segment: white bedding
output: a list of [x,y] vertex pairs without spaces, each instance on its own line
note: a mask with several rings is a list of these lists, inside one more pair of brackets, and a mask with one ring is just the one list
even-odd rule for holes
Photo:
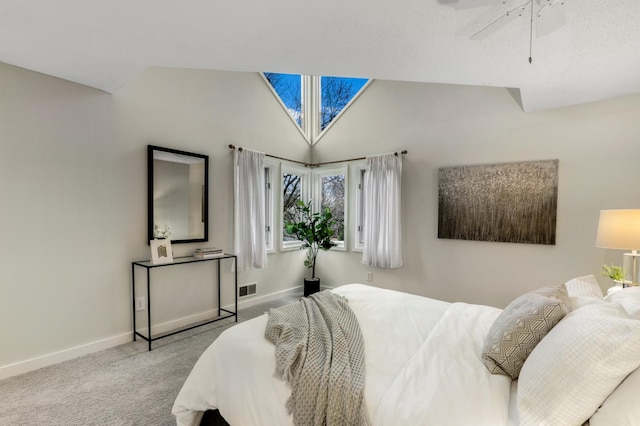
[[[374,425],[505,425],[509,424],[511,381],[507,376],[493,375],[485,368],[480,357],[484,337],[501,310],[485,306],[446,302],[358,284],[351,284],[336,288],[335,292],[346,297],[359,322],[364,340],[367,377],[365,395],[370,417]],[[284,409],[290,391],[283,382],[273,377],[275,363],[274,346],[263,337],[267,314],[237,325],[223,333],[203,354],[192,370],[174,404],[172,411],[179,425],[198,425],[203,411],[216,408],[231,425],[289,425],[293,422]]]

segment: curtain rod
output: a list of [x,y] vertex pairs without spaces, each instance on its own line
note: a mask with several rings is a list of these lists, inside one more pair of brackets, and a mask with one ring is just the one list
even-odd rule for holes
[[[311,166],[307,163],[299,161],[276,156],[268,154],[265,154],[265,156],[286,161],[292,162],[303,165],[307,167]],[[230,144],[229,147],[230,149],[235,150],[237,146]],[[241,147],[237,147],[237,148],[240,152],[244,149]]]
[[[348,159],[317,163],[307,163],[295,160],[292,160],[268,154],[265,154],[265,156],[304,165],[305,167],[309,167],[311,168],[326,165],[346,162],[364,160],[367,158],[365,157],[361,157]],[[396,156],[401,155],[405,155],[409,152],[406,150],[401,150],[403,151],[393,153]],[[231,144],[229,146],[230,149],[234,150],[237,148],[240,152],[244,149],[241,147],[237,147]]]
[[[354,158],[342,160],[337,160],[333,161],[325,162],[310,164],[310,167],[314,167],[331,164],[346,162],[364,160],[367,158],[365,157],[357,157],[359,158]],[[394,152],[395,157],[396,156],[401,155],[405,155],[409,152],[407,150],[403,150],[399,152]]]

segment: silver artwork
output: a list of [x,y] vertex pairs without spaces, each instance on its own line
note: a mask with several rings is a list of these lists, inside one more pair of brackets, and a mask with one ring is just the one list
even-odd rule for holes
[[439,174],[438,238],[555,245],[558,181],[558,160],[441,168]]

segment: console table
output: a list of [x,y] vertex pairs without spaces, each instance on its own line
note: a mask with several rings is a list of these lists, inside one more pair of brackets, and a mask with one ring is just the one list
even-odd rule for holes
[[[198,327],[228,318],[234,317],[237,323],[238,301],[238,285],[237,270],[235,270],[234,288],[235,290],[234,303],[235,311],[232,312],[221,307],[221,274],[220,270],[221,262],[226,259],[231,259],[236,263],[237,255],[225,254],[217,257],[201,259],[193,257],[176,257],[172,263],[160,264],[152,264],[149,260],[132,262],[132,291],[133,313],[133,336],[134,342],[138,336],[147,341],[149,350],[152,351],[152,342],[159,339]],[[201,262],[217,262],[217,281],[213,283],[217,287],[218,303],[218,316],[213,319],[193,325],[181,328],[178,330],[153,337],[151,330],[151,270],[155,268],[176,266],[196,263]],[[136,330],[136,303],[135,280],[135,273],[136,267],[141,267],[146,269],[146,276],[147,291],[146,300],[148,332],[148,336],[145,336]]]

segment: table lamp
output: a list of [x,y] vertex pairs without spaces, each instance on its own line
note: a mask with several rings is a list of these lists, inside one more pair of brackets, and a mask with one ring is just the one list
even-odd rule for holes
[[623,258],[623,270],[625,275],[624,282],[625,286],[639,286],[639,280],[638,276],[640,264],[638,250],[640,247],[640,209],[622,209],[620,210],[601,210],[598,227],[596,241],[596,247],[620,250],[631,250],[631,253],[624,253]]

